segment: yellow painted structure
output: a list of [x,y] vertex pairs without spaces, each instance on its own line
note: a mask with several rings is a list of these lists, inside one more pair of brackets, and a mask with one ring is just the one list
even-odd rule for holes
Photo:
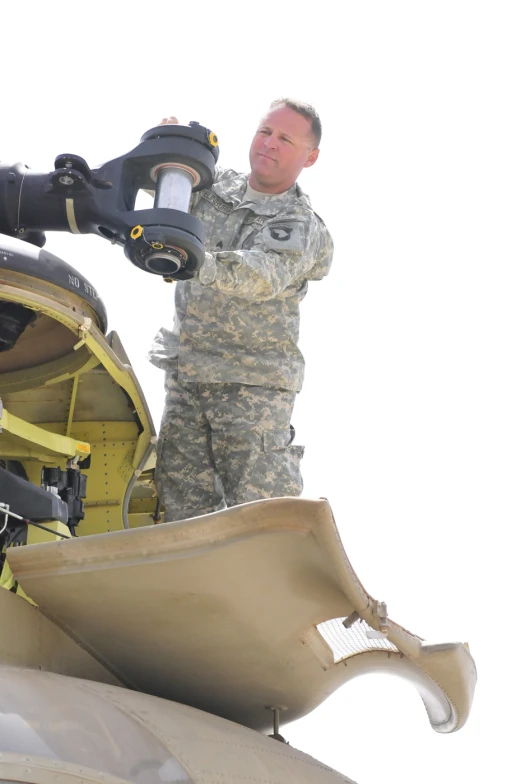
[[87,496],[84,500],[86,518],[76,527],[79,536],[151,524],[157,515],[157,502],[151,474],[155,463],[155,434],[150,414],[138,383],[116,333],[106,336],[101,332],[95,311],[80,297],[47,282],[31,279],[30,284],[18,273],[2,270],[0,276],[0,299],[28,307],[37,313],[35,325],[27,328],[13,349],[0,357],[0,397],[2,405],[0,424],[0,460],[20,462],[30,481],[40,486],[42,466],[65,468],[68,460],[79,462],[82,471],[87,477]]

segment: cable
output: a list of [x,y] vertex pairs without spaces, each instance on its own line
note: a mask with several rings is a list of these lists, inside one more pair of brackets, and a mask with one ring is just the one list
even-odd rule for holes
[[22,192],[25,178],[27,171],[27,167],[23,170],[22,180],[20,186],[17,214],[17,224],[16,231],[18,237],[20,233],[20,216],[21,206]]
[[23,519],[23,523],[24,522],[29,525],[32,525],[44,531],[48,532],[52,534],[60,537],[64,539],[69,539],[73,537],[71,537],[60,533],[44,526],[38,523],[31,521],[27,519]]
[[65,539],[72,538],[69,536],[65,535],[46,527],[39,523],[37,523],[12,512],[9,510],[8,505],[0,503],[0,514],[3,513],[5,514],[5,522],[4,527],[0,533],[4,533],[3,532],[7,526],[7,518],[12,517],[19,520],[27,525],[32,525],[38,528],[47,532]]

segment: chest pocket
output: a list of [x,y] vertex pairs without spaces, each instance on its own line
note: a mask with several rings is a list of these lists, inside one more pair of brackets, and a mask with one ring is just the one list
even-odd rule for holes
[[268,222],[262,227],[253,231],[246,237],[241,246],[244,249],[251,249],[255,246],[261,250],[268,251],[286,252],[290,251],[297,252],[302,252],[305,248],[305,225],[304,221],[292,218],[287,220],[281,219],[274,219]]

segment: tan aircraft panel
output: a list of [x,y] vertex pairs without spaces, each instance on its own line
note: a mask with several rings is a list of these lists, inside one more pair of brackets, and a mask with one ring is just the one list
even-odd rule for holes
[[80,784],[87,782],[106,784],[229,784],[354,784],[350,778],[334,771],[295,748],[223,719],[182,705],[112,686],[47,673],[0,667],[0,777],[35,784]]
[[[256,502],[187,521],[17,548],[8,557],[14,573],[28,595],[51,617],[109,667],[125,684],[148,693],[182,702],[256,729],[270,730],[272,719],[267,706],[282,706],[281,724],[307,714],[350,678],[375,670],[399,674],[416,684],[435,730],[448,733],[463,726],[470,709],[476,678],[475,665],[467,648],[459,642],[430,646],[386,617],[382,607],[362,587],[343,550],[328,502],[286,498]],[[350,629],[341,623],[350,617]]]
[[80,647],[38,610],[23,598],[8,590],[0,589],[0,615],[2,630],[0,637],[0,667],[24,667],[94,680],[106,683],[119,684],[118,680],[91,655]]

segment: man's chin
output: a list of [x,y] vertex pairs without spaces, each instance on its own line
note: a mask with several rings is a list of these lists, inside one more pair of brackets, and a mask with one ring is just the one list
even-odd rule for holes
[[[265,180],[271,182],[275,179],[277,179],[277,172],[272,165],[259,165],[257,161],[255,165],[256,166],[252,167],[252,171],[256,177],[260,180]],[[268,164],[272,162],[268,162]]]
[[273,188],[276,184],[273,179],[254,172],[255,181],[260,188],[265,189],[269,189]]

